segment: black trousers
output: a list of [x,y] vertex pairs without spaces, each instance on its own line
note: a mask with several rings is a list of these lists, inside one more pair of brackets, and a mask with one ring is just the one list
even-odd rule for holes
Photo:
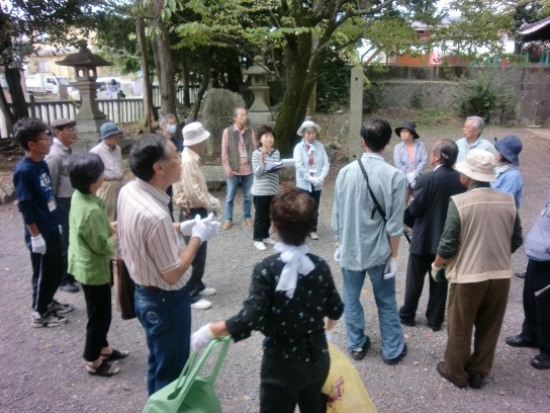
[[328,375],[330,364],[330,358],[328,354],[319,355],[315,364],[294,361],[290,362],[264,355],[262,360],[261,373],[260,404],[260,413],[294,413],[297,404],[301,413],[325,413],[327,408],[327,396],[320,392]]
[[[207,255],[207,242],[203,242],[197,251],[196,255],[192,263],[192,273],[187,285],[191,299],[191,303],[197,302],[200,298],[199,292],[205,289],[205,285],[202,281],[204,274]],[[188,219],[194,219],[196,215],[200,215],[201,218],[206,218],[208,214],[207,210],[204,208],[193,208],[188,211]],[[186,243],[188,243],[191,237],[184,237]],[[180,209],[180,220],[184,217],[183,213]]]
[[32,253],[30,239],[27,239],[27,245],[31,253],[31,261],[33,273],[32,276],[32,289],[33,293],[32,300],[32,308],[41,315],[46,314],[48,305],[52,302],[55,293],[59,285],[62,268],[61,245],[61,240],[59,232],[57,230],[50,233],[43,233],[42,235],[46,244],[46,254],[40,254]]
[[321,194],[322,190],[316,190],[306,191],[302,189],[299,189],[302,191],[306,193],[314,200],[315,204],[315,208],[313,222],[311,231],[313,232],[317,232],[318,225],[319,207]]
[[255,209],[253,236],[253,241],[262,241],[266,238],[269,238],[269,229],[271,225],[270,216],[270,205],[275,195],[269,195],[267,196],[253,196],[253,201]]
[[539,348],[541,353],[550,356],[550,290],[547,290],[536,298],[534,293],[542,289],[550,284],[550,261],[536,261],[529,258],[526,274],[523,292],[523,302],[525,317],[522,329],[521,336],[524,340],[536,343]]
[[108,346],[107,336],[110,326],[112,317],[111,296],[111,289],[109,284],[99,285],[83,285],[82,286],[85,298],[88,320],[86,327],[86,337],[83,355],[84,359],[90,362],[99,359],[101,349]]
[[71,198],[56,198],[57,209],[60,223],[62,228],[61,239],[61,252],[62,260],[61,264],[62,266],[60,278],[60,284],[64,284],[75,281],[73,276],[67,272],[68,266],[68,257],[69,235],[69,217],[71,202]]
[[[436,255],[428,254],[424,255],[410,254],[407,269],[405,296],[404,303],[399,312],[400,318],[411,322],[415,320],[416,313],[420,297],[422,293],[425,278]],[[445,312],[445,307],[447,296],[448,284],[446,280],[440,283],[436,283],[428,274],[429,284],[429,298],[426,312],[426,316],[428,323],[431,327],[440,327],[444,320]]]

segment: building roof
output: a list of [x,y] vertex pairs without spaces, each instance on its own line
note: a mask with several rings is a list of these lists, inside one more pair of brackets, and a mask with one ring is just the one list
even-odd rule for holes
[[523,23],[517,32],[523,41],[546,40],[550,40],[550,16],[549,16],[538,21],[531,23]]

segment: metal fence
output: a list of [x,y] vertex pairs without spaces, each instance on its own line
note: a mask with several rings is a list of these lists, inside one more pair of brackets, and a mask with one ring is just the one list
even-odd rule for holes
[[[144,102],[142,97],[129,98],[111,99],[97,99],[96,101],[100,110],[106,115],[109,120],[121,125],[136,122],[142,119],[144,115]],[[29,112],[30,116],[40,119],[49,127],[54,120],[61,118],[70,118],[74,119],[78,112],[78,108],[75,101],[69,100],[36,100],[32,95],[29,103]],[[7,130],[7,125],[1,110],[0,112],[0,138],[5,138],[11,136],[11,131]],[[160,108],[161,102],[160,92],[158,87],[153,86],[153,105]],[[177,101],[183,105],[184,88],[180,86],[177,90],[176,95]],[[198,88],[190,88],[190,99],[192,105],[195,102]]]

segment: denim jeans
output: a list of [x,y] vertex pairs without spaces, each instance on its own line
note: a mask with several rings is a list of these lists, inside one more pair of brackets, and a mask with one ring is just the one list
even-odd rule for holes
[[230,177],[226,177],[227,194],[226,195],[224,208],[225,212],[224,221],[233,221],[233,205],[235,196],[239,183],[241,183],[243,192],[243,217],[245,220],[251,218],[251,193],[250,193],[253,181],[253,173],[246,175],[233,175]]
[[352,349],[362,347],[367,339],[370,343],[370,339],[365,333],[365,326],[364,309],[360,302],[360,296],[366,274],[368,274],[372,284],[373,292],[378,311],[378,315],[382,344],[382,354],[385,359],[393,359],[402,353],[405,343],[397,309],[395,294],[395,277],[384,281],[383,274],[385,265],[384,264],[358,271],[342,268],[344,284],[344,310],[346,326],[348,348]]
[[135,293],[135,310],[138,318],[144,329],[149,350],[147,379],[149,396],[179,377],[189,356],[190,348],[191,316],[190,299],[187,287],[174,291],[157,290],[153,291],[136,286]]

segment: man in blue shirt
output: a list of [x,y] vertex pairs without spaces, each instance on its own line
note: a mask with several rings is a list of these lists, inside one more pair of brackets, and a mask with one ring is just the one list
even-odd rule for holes
[[468,152],[472,149],[479,149],[487,151],[494,155],[496,152],[494,145],[489,141],[481,137],[485,124],[484,120],[478,116],[468,116],[464,124],[463,131],[464,137],[456,141],[458,149],[457,163],[464,161]]
[[58,287],[61,270],[61,242],[56,203],[48,167],[44,160],[49,151],[53,141],[47,134],[45,125],[39,119],[23,118],[14,124],[15,137],[25,152],[15,168],[13,180],[18,200],[18,207],[23,217],[25,225],[25,238],[27,245],[31,251],[33,299],[32,304],[33,310],[32,321],[32,327],[53,327],[65,324],[67,319],[59,315],[71,311],[74,307],[70,305],[59,303],[52,299]]

